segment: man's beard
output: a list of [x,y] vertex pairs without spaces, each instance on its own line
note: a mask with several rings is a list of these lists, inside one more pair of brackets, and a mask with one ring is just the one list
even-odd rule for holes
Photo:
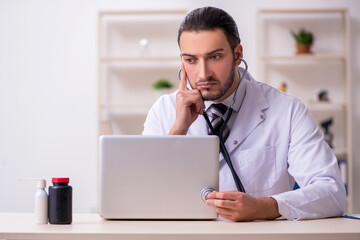
[[[214,101],[219,99],[223,97],[231,87],[234,81],[235,75],[235,61],[234,61],[230,74],[227,80],[226,81],[220,88],[217,93],[211,93],[206,90],[201,91],[202,96],[205,101]],[[196,86],[197,85],[200,83],[205,81],[210,82],[217,82],[217,84],[220,84],[220,81],[218,79],[211,77],[210,78],[205,80],[201,79],[196,82]]]

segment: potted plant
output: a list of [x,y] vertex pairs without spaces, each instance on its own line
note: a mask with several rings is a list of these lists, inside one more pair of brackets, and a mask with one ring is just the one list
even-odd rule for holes
[[296,33],[293,31],[291,31],[291,33],[295,39],[297,44],[297,54],[307,54],[311,53],[310,49],[312,45],[314,39],[313,34],[309,31],[308,31],[303,28]]
[[157,93],[157,95],[161,95],[169,92],[169,91],[173,86],[169,79],[165,78],[160,78],[152,85],[153,89],[155,89]]

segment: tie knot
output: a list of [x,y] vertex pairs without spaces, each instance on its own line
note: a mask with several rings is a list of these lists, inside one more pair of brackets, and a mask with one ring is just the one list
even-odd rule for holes
[[219,117],[222,117],[228,109],[227,106],[221,103],[217,104],[212,104],[210,107],[210,109],[212,113],[213,114]]
[[226,123],[224,126],[224,122],[223,116],[229,108],[226,105],[222,104],[213,104],[209,107],[212,113],[212,120],[211,122],[212,128],[210,132],[211,135],[216,135],[220,137],[220,141],[221,141],[225,142],[229,134],[229,129]]

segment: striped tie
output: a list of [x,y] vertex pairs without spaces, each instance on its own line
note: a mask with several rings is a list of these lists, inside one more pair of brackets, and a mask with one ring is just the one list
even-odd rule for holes
[[[212,119],[211,124],[214,130],[214,132],[211,132],[211,129],[209,134],[211,135],[215,135],[219,136],[220,132],[220,130],[224,122],[223,116],[227,110],[228,108],[223,104],[212,104],[210,107],[210,109],[212,113]],[[225,126],[222,136],[223,138],[223,142],[225,142],[228,136],[230,131],[228,126]]]

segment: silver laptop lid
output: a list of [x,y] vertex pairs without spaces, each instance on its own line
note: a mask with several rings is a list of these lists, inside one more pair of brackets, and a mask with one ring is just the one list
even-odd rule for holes
[[219,177],[219,141],[217,136],[147,136],[105,135],[100,138],[100,215],[107,219],[212,219],[217,217],[214,207],[207,206],[201,198],[201,191],[208,186],[218,191]]

